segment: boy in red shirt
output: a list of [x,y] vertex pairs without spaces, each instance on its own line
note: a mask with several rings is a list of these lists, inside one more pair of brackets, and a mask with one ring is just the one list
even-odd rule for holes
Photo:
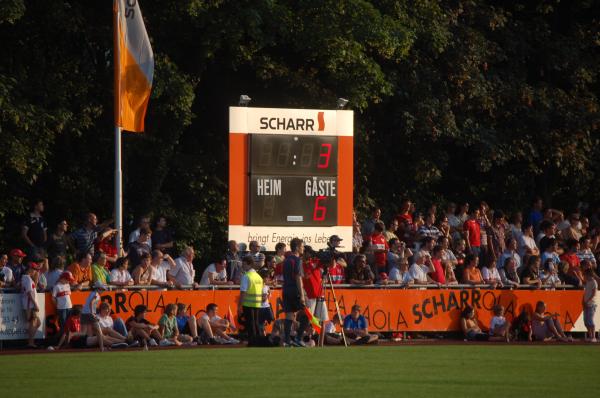
[[384,225],[381,221],[375,224],[375,231],[371,237],[371,247],[373,251],[374,255],[374,261],[378,276],[380,280],[386,280],[387,278],[386,268],[387,262],[387,253],[389,249],[389,246],[383,233],[384,229]]

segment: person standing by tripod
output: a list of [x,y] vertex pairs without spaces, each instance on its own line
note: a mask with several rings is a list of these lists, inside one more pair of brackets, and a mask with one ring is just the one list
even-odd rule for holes
[[284,330],[284,343],[288,346],[292,346],[303,347],[302,337],[308,325],[308,319],[304,313],[298,313],[299,326],[295,340],[291,340],[291,332],[293,323],[296,318],[296,313],[304,309],[306,303],[303,285],[302,257],[304,250],[304,244],[302,240],[298,238],[293,238],[290,243],[290,247],[292,252],[285,260],[283,264],[283,285],[282,289],[283,301],[283,309],[285,313]]

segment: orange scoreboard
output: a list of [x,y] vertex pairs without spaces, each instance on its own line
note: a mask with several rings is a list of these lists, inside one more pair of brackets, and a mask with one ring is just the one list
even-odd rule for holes
[[351,248],[353,200],[353,112],[342,110],[323,110],[229,107],[229,239],[246,244],[254,239],[271,251],[278,242],[288,243],[294,237],[300,238],[315,249],[325,248],[328,237],[335,234],[344,239],[343,246]]

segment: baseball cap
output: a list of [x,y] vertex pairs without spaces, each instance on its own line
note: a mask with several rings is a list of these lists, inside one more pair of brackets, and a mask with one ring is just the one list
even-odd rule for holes
[[27,266],[36,270],[40,270],[42,267],[42,265],[38,263],[34,262],[29,262]]
[[60,275],[60,279],[66,279],[70,282],[72,283],[77,282],[70,271],[65,271]]
[[330,235],[329,241],[333,241],[335,240],[340,241],[344,240],[342,239],[337,235],[332,235],[331,237]]
[[21,250],[17,248],[16,249],[12,249],[10,252],[10,256],[18,257],[22,257],[22,258],[26,257],[26,254]]

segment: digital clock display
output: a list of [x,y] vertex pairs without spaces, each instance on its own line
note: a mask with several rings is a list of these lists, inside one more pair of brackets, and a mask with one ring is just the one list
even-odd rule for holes
[[260,175],[250,177],[250,205],[249,224],[265,226],[288,226],[292,225],[311,226],[333,226],[337,224],[338,206],[337,178],[324,176],[276,176]]
[[258,134],[250,136],[250,173],[268,175],[299,175],[322,176],[337,176],[338,152],[338,138],[334,136],[306,136]]

